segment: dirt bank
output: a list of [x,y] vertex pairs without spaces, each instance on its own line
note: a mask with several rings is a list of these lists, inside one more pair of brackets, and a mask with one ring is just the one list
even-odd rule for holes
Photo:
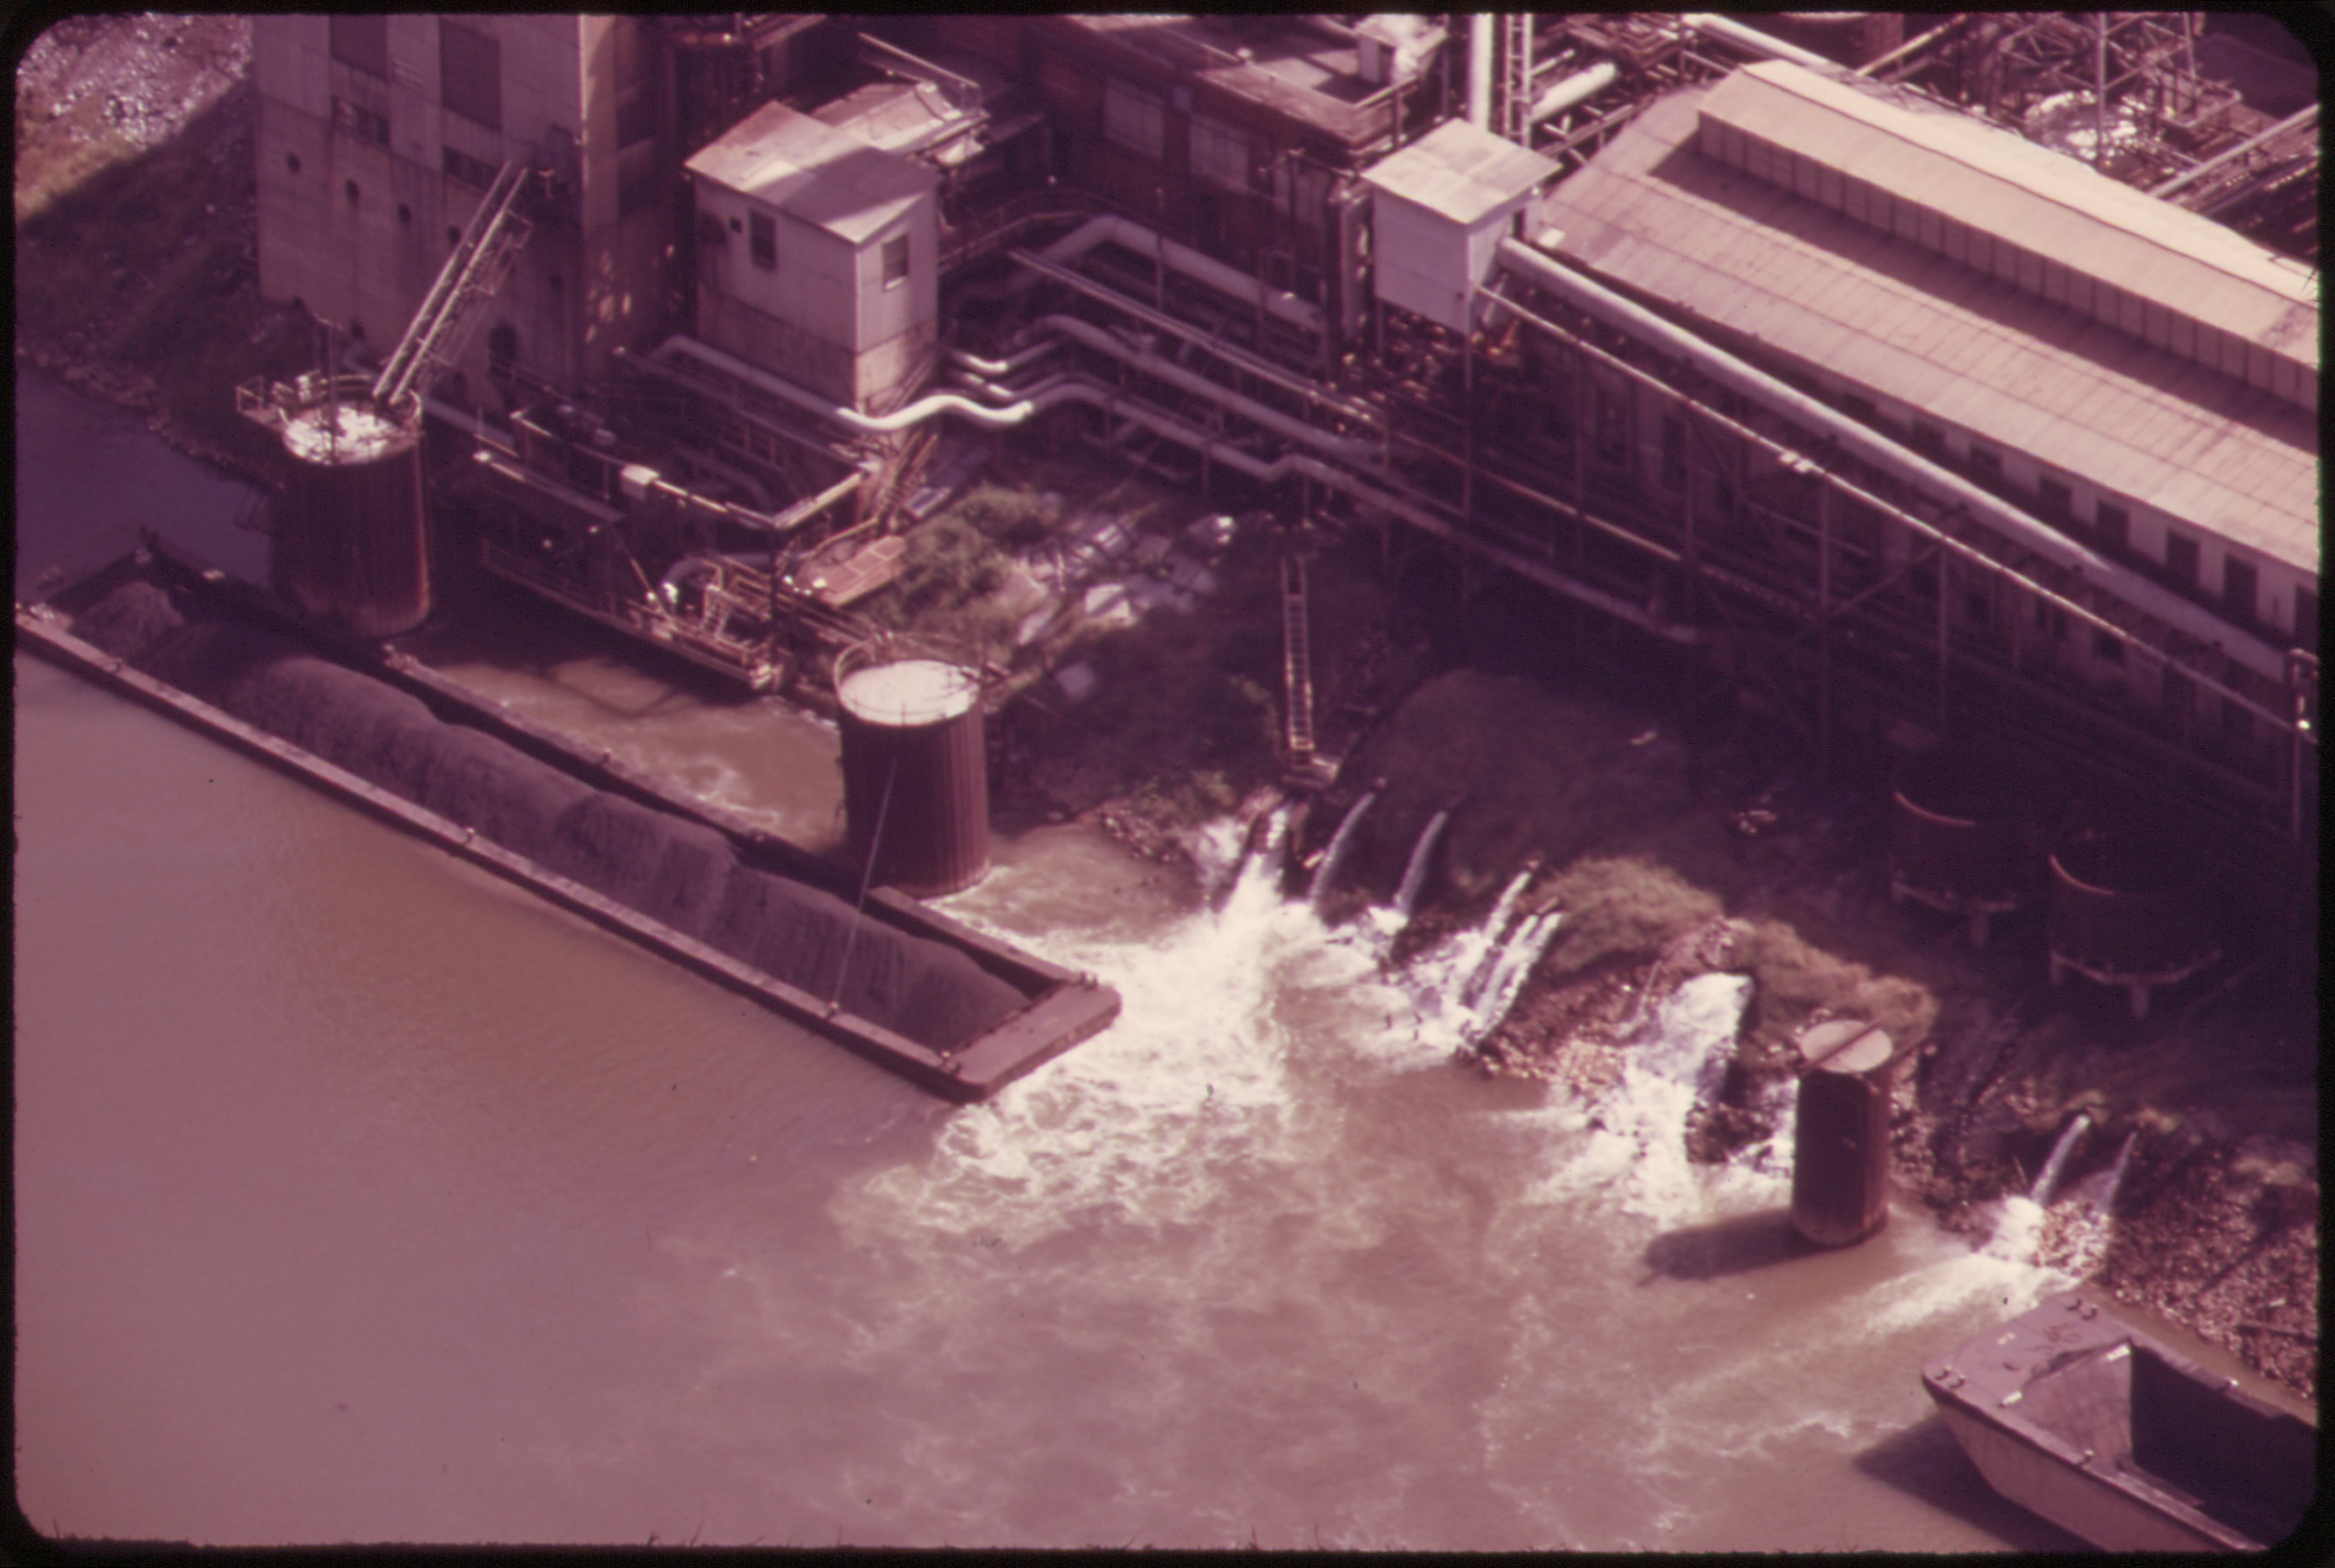
[[1972,952],[1960,926],[1923,910],[1892,906],[1885,887],[1885,822],[1877,793],[1824,785],[1790,762],[1791,748],[1747,730],[1692,759],[1674,725],[1595,687],[1456,670],[1428,682],[1372,738],[1306,837],[1317,845],[1370,778],[1387,781],[1380,803],[1360,824],[1348,904],[1388,895],[1428,818],[1445,804],[1453,809],[1415,941],[1481,915],[1501,885],[1536,859],[1521,908],[1563,908],[1561,931],[1508,1020],[1478,1050],[1486,1071],[1545,1079],[1593,1099],[1618,1079],[1642,1001],[1707,970],[1749,974],[1754,996],[1719,1101],[1688,1129],[1690,1153],[1714,1161],[1767,1134],[1789,1091],[1791,1037],[1811,1020],[1842,1014],[1875,1020],[1914,1051],[1899,1080],[1894,1131],[1896,1180],[1955,1229],[1991,1225],[1996,1200],[2029,1191],[2061,1130],[2079,1109],[2090,1121],[2064,1171],[2061,1192],[2098,1195],[2129,1136],[2107,1243],[2064,1205],[2042,1235],[2043,1256],[2182,1322],[2301,1393],[2315,1392],[2318,1275],[2317,1022],[2313,1002],[2261,982],[2214,997],[2209,984],[2169,995],[2160,1016],[2136,1025],[2117,994],[2077,982],[2062,992],[2046,986],[2039,917],[2004,921],[1986,951]]
[[234,414],[233,387],[247,376],[290,369],[306,351],[305,318],[260,300],[257,288],[249,19],[222,15],[67,17],[37,38],[18,66],[15,110],[15,282],[17,355],[89,393],[140,413],[155,431],[193,455],[254,478],[265,448]]

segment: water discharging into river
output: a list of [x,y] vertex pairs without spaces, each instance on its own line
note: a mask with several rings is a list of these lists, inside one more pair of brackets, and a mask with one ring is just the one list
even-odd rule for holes
[[[944,907],[1121,988],[1122,1021],[984,1106],[954,1110],[716,988],[152,714],[24,657],[16,662],[18,1500],[44,1530],[229,1543],[359,1540],[1175,1545],[1953,1549],[2061,1542],[1984,1491],[1927,1410],[1917,1365],[2056,1282],[1904,1215],[1870,1244],[1832,1253],[1791,1247],[1780,1162],[1689,1166],[1677,1128],[1743,999],[1739,982],[1706,977],[1649,1011],[1640,1064],[1596,1118],[1536,1085],[1482,1079],[1450,1060],[1554,926],[1517,905],[1387,974],[1379,919],[1332,931],[1216,833],[1222,894],[1211,904],[1073,828],[1003,843],[991,878]],[[832,762],[764,768],[774,704],[707,705],[575,640],[482,651],[458,673],[648,764],[702,778],[789,831],[832,820]]]

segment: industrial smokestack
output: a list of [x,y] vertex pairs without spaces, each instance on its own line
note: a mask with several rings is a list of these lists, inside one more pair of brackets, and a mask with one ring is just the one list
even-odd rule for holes
[[1469,16],[1468,74],[1467,112],[1468,121],[1478,130],[1489,130],[1495,44],[1494,16],[1490,14],[1478,12]]

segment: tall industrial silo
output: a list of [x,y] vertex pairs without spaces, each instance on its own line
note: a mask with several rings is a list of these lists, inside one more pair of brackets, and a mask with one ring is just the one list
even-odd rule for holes
[[836,665],[849,857],[877,882],[921,897],[957,891],[981,879],[989,866],[988,793],[982,679],[978,661],[938,640],[885,634],[848,649]]
[[241,411],[277,435],[285,449],[286,475],[272,519],[271,579],[277,592],[309,615],[335,621],[363,637],[387,637],[413,628],[431,609],[429,526],[419,415],[396,416],[375,404],[370,377],[311,373],[266,389],[243,388]]

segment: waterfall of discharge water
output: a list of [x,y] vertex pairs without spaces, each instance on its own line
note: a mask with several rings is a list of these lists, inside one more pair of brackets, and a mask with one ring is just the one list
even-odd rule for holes
[[1335,829],[1311,881],[1306,895],[1308,904],[1318,911],[1321,901],[1330,887],[1350,848],[1360,819],[1377,799],[1376,791],[1367,791],[1351,807]]
[[1500,961],[1502,944],[1516,934],[1510,919],[1517,900],[1534,874],[1533,866],[1517,873],[1501,893],[1488,915],[1479,925],[1461,934],[1454,948],[1454,972],[1459,976],[1458,999],[1472,1005]]
[[1392,907],[1398,930],[1410,919],[1424,885],[1434,847],[1449,818],[1448,808],[1437,811],[1426,826],[1415,846],[1398,889]]
[[2039,1207],[2048,1208],[2058,1189],[2062,1174],[2075,1145],[2090,1125],[2088,1114],[2078,1110],[2063,1129],[2027,1195]]
[[2123,1139],[2093,1201],[2090,1211],[2093,1216],[2105,1220],[2112,1219],[2114,1202],[2127,1166],[2128,1157],[2140,1131],[2135,1127]]

